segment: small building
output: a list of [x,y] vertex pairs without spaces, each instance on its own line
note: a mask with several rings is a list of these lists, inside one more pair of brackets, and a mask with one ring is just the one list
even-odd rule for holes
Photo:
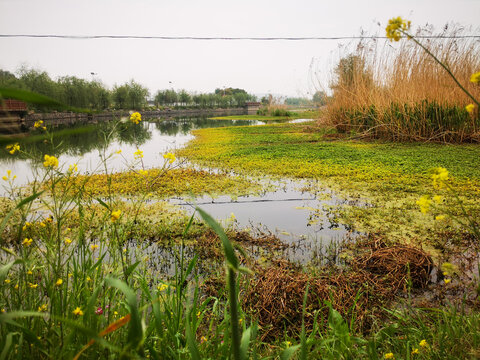
[[17,100],[9,99],[0,100],[0,135],[9,135],[20,134],[23,130],[23,117],[28,113],[27,105],[25,102]]
[[247,115],[256,115],[258,110],[260,109],[261,103],[259,102],[246,102],[245,105],[247,111]]

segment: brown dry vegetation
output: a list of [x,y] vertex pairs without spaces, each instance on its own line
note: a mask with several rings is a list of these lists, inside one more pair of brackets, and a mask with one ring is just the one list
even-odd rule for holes
[[[334,97],[327,109],[329,122],[334,125],[341,131],[365,131],[374,136],[398,140],[480,141],[480,123],[478,108],[474,114],[467,113],[464,107],[472,101],[455,83],[445,70],[435,62],[433,58],[411,40],[403,39],[399,43],[383,42],[372,40],[360,43],[354,52],[342,58],[335,71],[336,78],[333,82]],[[454,39],[439,38],[435,39],[419,39],[437,58],[447,65],[460,82],[476,99],[480,99],[480,86],[469,81],[471,74],[480,71],[480,42],[475,39]],[[446,27],[441,36],[459,36],[464,33],[463,29]],[[416,35],[435,35],[424,28]]]

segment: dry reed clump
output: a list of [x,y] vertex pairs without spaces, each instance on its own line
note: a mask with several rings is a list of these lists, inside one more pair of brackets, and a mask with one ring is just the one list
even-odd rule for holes
[[[361,42],[354,52],[342,58],[335,70],[335,79],[332,83],[334,95],[327,108],[328,122],[343,132],[364,132],[371,136],[397,140],[466,141],[480,141],[480,120],[478,109],[470,115],[464,107],[472,101],[457,85],[444,69],[439,65],[422,49],[412,41],[404,38],[399,44],[383,43],[373,40]],[[480,42],[470,38],[439,38],[419,40],[448,67],[456,77],[475,98],[480,98],[480,86],[469,81],[471,75],[480,70]],[[464,29],[445,27],[442,36],[457,36],[464,34]],[[416,35],[434,35],[431,30],[423,29]]]
[[328,316],[328,302],[343,315],[355,313],[357,330],[367,330],[371,325],[371,313],[381,314],[381,308],[394,298],[396,293],[405,289],[409,278],[413,287],[423,288],[427,285],[433,264],[429,256],[421,250],[409,246],[377,247],[372,243],[372,249],[354,260],[348,269],[333,268],[319,276],[312,276],[290,266],[289,262],[278,262],[275,266],[259,269],[243,296],[243,308],[257,320],[262,331],[262,340],[279,337],[286,330],[292,334],[299,333],[302,322],[302,313],[303,299],[308,284],[309,288],[305,312],[305,325],[307,330],[313,327],[315,312],[319,311],[318,323],[325,324]]

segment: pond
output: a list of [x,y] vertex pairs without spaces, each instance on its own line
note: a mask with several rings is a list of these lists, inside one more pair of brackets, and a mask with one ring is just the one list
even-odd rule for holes
[[[269,189],[275,189],[258,196],[246,196],[233,199],[228,196],[223,196],[213,199],[207,196],[194,199],[177,198],[169,200],[192,212],[194,203],[225,224],[234,222],[236,228],[257,231],[271,232],[296,249],[294,253],[285,255],[305,263],[312,253],[325,245],[342,239],[350,233],[348,229],[332,220],[325,208],[341,204],[343,200],[337,198],[335,194],[322,191],[321,196],[310,189],[316,188],[311,183],[285,180],[270,183]],[[60,164],[67,164],[77,163],[80,173],[92,173],[102,171],[100,157],[102,150],[108,155],[122,149],[121,156],[115,156],[109,162],[110,166],[109,171],[121,171],[127,169],[127,164],[132,161],[137,147],[143,151],[144,156],[143,161],[145,168],[153,168],[163,165],[163,153],[182,147],[193,138],[191,131],[195,129],[228,126],[245,126],[262,125],[263,122],[251,120],[210,120],[204,117],[197,118],[161,119],[144,120],[138,127],[128,123],[115,127],[109,122],[91,126],[80,124],[66,128],[58,128],[52,140],[58,146],[53,148],[50,140],[27,143],[21,146],[29,153],[38,154],[36,158],[41,159],[44,153],[58,156]],[[0,174],[4,175],[8,169],[17,176],[16,185],[25,184],[32,180],[32,167],[41,166],[41,162],[11,156],[4,151],[0,165]],[[111,132],[109,143],[104,135]],[[86,132],[75,132],[87,128]],[[59,137],[62,131],[67,133]]]

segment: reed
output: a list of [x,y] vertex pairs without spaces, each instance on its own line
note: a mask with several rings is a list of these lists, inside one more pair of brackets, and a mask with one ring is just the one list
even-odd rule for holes
[[[345,132],[365,132],[372,136],[398,141],[409,140],[458,142],[467,141],[478,141],[480,137],[480,120],[477,110],[470,114],[464,107],[472,101],[445,70],[425,51],[413,41],[402,39],[399,43],[381,42],[373,40],[360,42],[354,52],[342,58],[335,69],[332,85],[334,95],[327,109],[327,120],[339,130]],[[465,32],[459,27],[445,27],[442,33],[435,34],[429,29],[420,29],[416,35],[438,35],[438,38],[423,41],[423,45],[443,63],[466,89],[478,100],[480,93],[480,87],[470,82],[470,76],[480,68],[479,43],[470,38],[457,38]]]

